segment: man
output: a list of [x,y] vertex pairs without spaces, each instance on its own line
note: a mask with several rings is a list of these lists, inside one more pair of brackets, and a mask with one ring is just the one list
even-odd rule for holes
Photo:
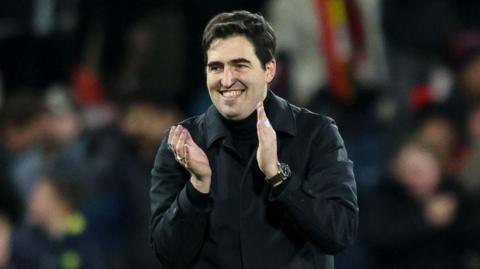
[[188,119],[172,127],[160,146],[152,171],[151,201],[152,213],[151,231],[153,248],[164,268],[333,268],[333,255],[351,244],[355,237],[358,223],[358,209],[352,163],[348,158],[343,142],[332,120],[292,105],[267,89],[275,74],[275,33],[262,16],[244,11],[217,14],[206,26],[202,42],[206,66],[207,86],[213,105],[202,115]]

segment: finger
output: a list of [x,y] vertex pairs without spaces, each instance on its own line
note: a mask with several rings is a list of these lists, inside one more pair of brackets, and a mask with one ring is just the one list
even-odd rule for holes
[[168,144],[168,149],[171,151],[175,158],[176,158],[177,155],[175,149],[175,145],[177,138],[175,138],[175,131],[178,129],[177,126],[172,126],[172,127],[169,132],[168,141],[167,146]]
[[263,102],[259,102],[257,105],[257,120],[259,121],[267,128],[271,127],[270,121],[266,115],[264,107]]
[[178,157],[182,158],[184,157],[183,152],[183,147],[185,143],[186,135],[185,130],[183,130],[179,136],[177,143],[175,147],[175,150]]
[[177,143],[179,138],[179,136],[181,133],[181,131],[183,127],[181,125],[177,125],[173,131],[173,133],[171,143],[171,144],[174,148]]
[[260,121],[264,120],[264,116],[265,116],[263,112],[264,112],[263,102],[259,102],[257,105],[257,120]]
[[184,151],[184,160],[185,168],[188,168],[190,160],[189,146],[186,144],[185,143],[183,147]]
[[263,128],[262,121],[264,120],[263,117],[262,111],[263,103],[261,102],[260,101],[257,105],[257,134],[259,137],[260,139],[260,135]]
[[257,124],[257,135],[259,143],[259,144],[263,144],[265,137],[264,128],[265,128],[262,122],[263,121],[258,121]]
[[263,108],[263,106],[259,106],[257,109],[258,118],[257,125],[257,133],[259,141],[261,141],[265,140],[267,133],[267,129],[269,125],[267,125],[266,126],[265,121],[269,121],[266,118]]
[[176,126],[172,126],[169,131],[168,138],[168,142],[167,142],[170,147],[172,145],[173,135],[176,128]]
[[185,128],[183,126],[179,125],[177,125],[173,135],[172,141],[172,145],[174,148],[177,155],[179,151],[176,146],[177,146],[178,142],[180,138],[180,136],[182,132]]
[[187,130],[189,129],[184,128],[185,130],[186,137],[185,141],[188,145],[188,143],[192,143],[195,144],[193,140],[189,131]]

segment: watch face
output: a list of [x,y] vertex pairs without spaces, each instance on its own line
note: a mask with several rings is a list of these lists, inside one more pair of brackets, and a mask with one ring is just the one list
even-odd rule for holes
[[288,179],[286,178],[290,177],[291,173],[290,167],[286,164],[282,163],[280,165],[280,172],[283,179]]

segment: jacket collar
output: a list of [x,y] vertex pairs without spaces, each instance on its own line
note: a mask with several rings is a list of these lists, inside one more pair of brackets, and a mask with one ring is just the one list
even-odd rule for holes
[[[297,132],[294,116],[288,102],[284,99],[276,95],[270,90],[268,90],[265,105],[265,110],[268,118],[272,126],[277,133],[281,132],[291,136],[295,136]],[[221,119],[221,115],[216,108],[212,104],[206,112],[206,130],[207,148],[210,148],[213,143],[219,139],[227,137],[230,138],[231,136],[229,131]]]

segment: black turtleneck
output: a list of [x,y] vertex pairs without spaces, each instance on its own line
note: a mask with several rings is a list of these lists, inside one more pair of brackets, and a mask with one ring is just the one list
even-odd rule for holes
[[251,115],[244,119],[235,121],[222,118],[225,125],[229,130],[232,136],[234,146],[243,161],[248,161],[252,153],[255,149],[258,143],[257,131],[256,127],[257,119],[257,114],[255,110]]
[[[256,126],[257,120],[257,113],[255,109],[247,118],[240,120],[228,120],[222,117],[221,117],[226,126],[229,130],[232,135],[232,137],[235,148],[238,152],[243,160],[248,161],[248,160],[258,144],[257,130]],[[271,98],[270,94],[268,94],[264,101],[264,105],[266,112],[270,108]]]

